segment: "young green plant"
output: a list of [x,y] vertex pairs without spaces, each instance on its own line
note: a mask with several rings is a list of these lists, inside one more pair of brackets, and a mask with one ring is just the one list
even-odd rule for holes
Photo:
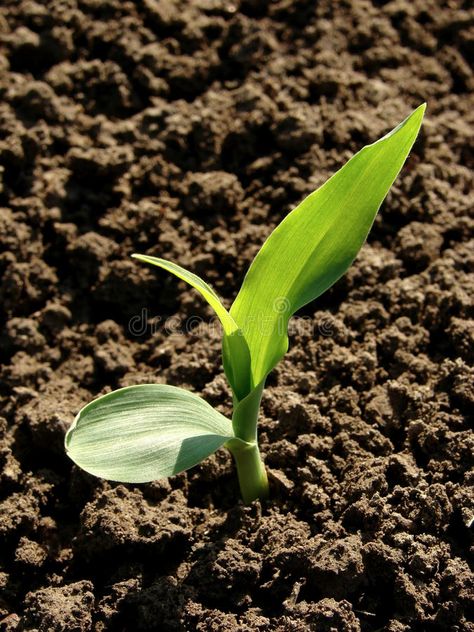
[[268,496],[268,484],[266,472],[259,452],[257,426],[260,402],[266,378],[288,349],[288,321],[296,311],[322,294],[344,274],[363,245],[378,210],[406,159],[419,132],[425,109],[424,103],[391,132],[376,142],[363,148],[323,185],[300,203],[269,236],[251,265],[231,309],[227,310],[214,290],[201,278],[172,262],[151,256],[134,254],[136,259],[168,271],[197,290],[213,309],[222,324],[223,336],[223,367],[233,393],[233,415],[230,421],[197,395],[176,387],[159,384],[147,384],[122,388],[94,400],[81,410],[65,436],[65,449],[72,460],[87,472],[105,479],[129,483],[142,483],[170,476],[191,468],[223,446],[229,449],[235,461],[242,496],[245,503]]

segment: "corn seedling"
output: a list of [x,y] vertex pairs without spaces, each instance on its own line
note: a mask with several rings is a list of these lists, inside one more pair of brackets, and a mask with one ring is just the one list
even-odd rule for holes
[[229,449],[235,461],[242,496],[245,503],[268,496],[268,481],[258,444],[257,423],[261,398],[266,378],[288,349],[288,321],[295,312],[322,294],[344,274],[363,245],[379,208],[406,159],[419,132],[425,109],[424,103],[389,134],[358,152],[334,175],[299,204],[272,232],[250,266],[239,292],[229,311],[225,308],[217,294],[204,280],[174,263],[151,256],[134,254],[135,259],[162,268],[192,286],[213,308],[222,325],[223,337],[222,353],[224,370],[233,393],[233,416],[228,419],[195,394],[176,387],[160,384],[149,384],[126,387],[97,398],[81,410],[65,436],[65,448],[71,459],[87,472],[105,479],[129,483],[143,483],[177,474],[194,466],[223,446]]

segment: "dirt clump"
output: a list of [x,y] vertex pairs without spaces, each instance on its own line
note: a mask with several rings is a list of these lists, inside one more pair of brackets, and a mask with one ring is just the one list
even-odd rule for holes
[[[180,631],[265,632],[473,632],[472,528],[474,511],[472,490],[473,318],[472,127],[473,123],[472,14],[466,3],[407,1],[194,1],[5,0],[0,13],[0,630],[34,632]],[[142,268],[128,256],[136,251],[170,259],[205,277],[229,305],[260,245],[286,214],[365,144],[379,138],[424,100],[429,104],[423,129],[357,260],[343,279],[291,322],[289,353],[269,377],[262,403],[260,440],[273,491],[267,504],[241,505],[231,457],[222,450],[186,474],[140,486],[101,482],[74,467],[63,451],[63,434],[80,408],[94,397],[118,387],[156,381],[192,389],[228,415],[232,397],[221,372],[220,337],[209,310],[192,291],[160,271]]]

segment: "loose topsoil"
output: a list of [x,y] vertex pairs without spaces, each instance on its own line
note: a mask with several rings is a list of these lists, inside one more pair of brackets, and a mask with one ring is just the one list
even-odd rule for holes
[[[472,632],[474,579],[469,567],[473,518],[473,436],[469,430],[474,401],[473,242],[472,196],[474,77],[467,59],[474,54],[474,12],[461,0],[330,1],[254,0],[3,0],[0,12],[0,360],[0,631],[83,631]],[[353,152],[387,132],[424,100],[429,106],[422,132],[364,247],[348,274],[293,321],[289,354],[269,378],[263,400],[260,439],[272,486],[270,502],[241,505],[232,458],[223,450],[189,472],[164,481],[138,486],[105,483],[78,470],[63,453],[63,436],[78,410],[95,396],[121,386],[160,381],[194,390],[227,415],[232,401],[221,368],[220,335],[209,310],[196,293],[157,270],[147,269],[128,257],[134,251],[167,257],[204,276],[230,304],[255,253],[271,230],[295,204],[332,174]]]

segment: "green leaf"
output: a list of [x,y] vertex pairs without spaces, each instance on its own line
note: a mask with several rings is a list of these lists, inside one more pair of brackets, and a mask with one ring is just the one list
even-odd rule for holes
[[132,257],[143,262],[159,267],[173,274],[196,289],[214,310],[222,325],[224,331],[223,350],[223,359],[224,369],[237,399],[243,398],[250,388],[250,376],[249,372],[250,356],[245,338],[235,321],[223,305],[216,292],[205,281],[195,274],[172,262],[151,256],[138,254],[133,254]]
[[254,388],[243,398],[239,401],[234,403],[234,408],[232,418],[232,422],[235,435],[248,443],[257,442],[257,422],[262,394],[264,386],[263,380],[258,386]]
[[68,456],[84,470],[96,476],[110,480],[131,483],[147,482],[179,473],[196,465],[231,439],[235,439],[231,422],[196,395],[176,387],[158,384],[145,384],[120,389],[94,400],[81,410],[66,434],[65,445]]
[[138,254],[131,254],[132,257],[143,262],[159,267],[171,273],[191,286],[196,289],[214,310],[220,321],[226,335],[230,335],[239,329],[236,323],[224,306],[216,292],[205,281],[195,274],[176,264],[167,260],[151,256]]
[[287,327],[289,318],[300,308],[320,295],[341,277],[353,261],[365,240],[380,206],[408,155],[418,134],[425,109],[424,103],[395,129],[378,141],[363,148],[320,188],[311,194],[281,222],[269,237],[257,255],[247,273],[240,291],[230,311],[231,316],[244,333],[250,353],[250,389],[260,384],[288,349]]

